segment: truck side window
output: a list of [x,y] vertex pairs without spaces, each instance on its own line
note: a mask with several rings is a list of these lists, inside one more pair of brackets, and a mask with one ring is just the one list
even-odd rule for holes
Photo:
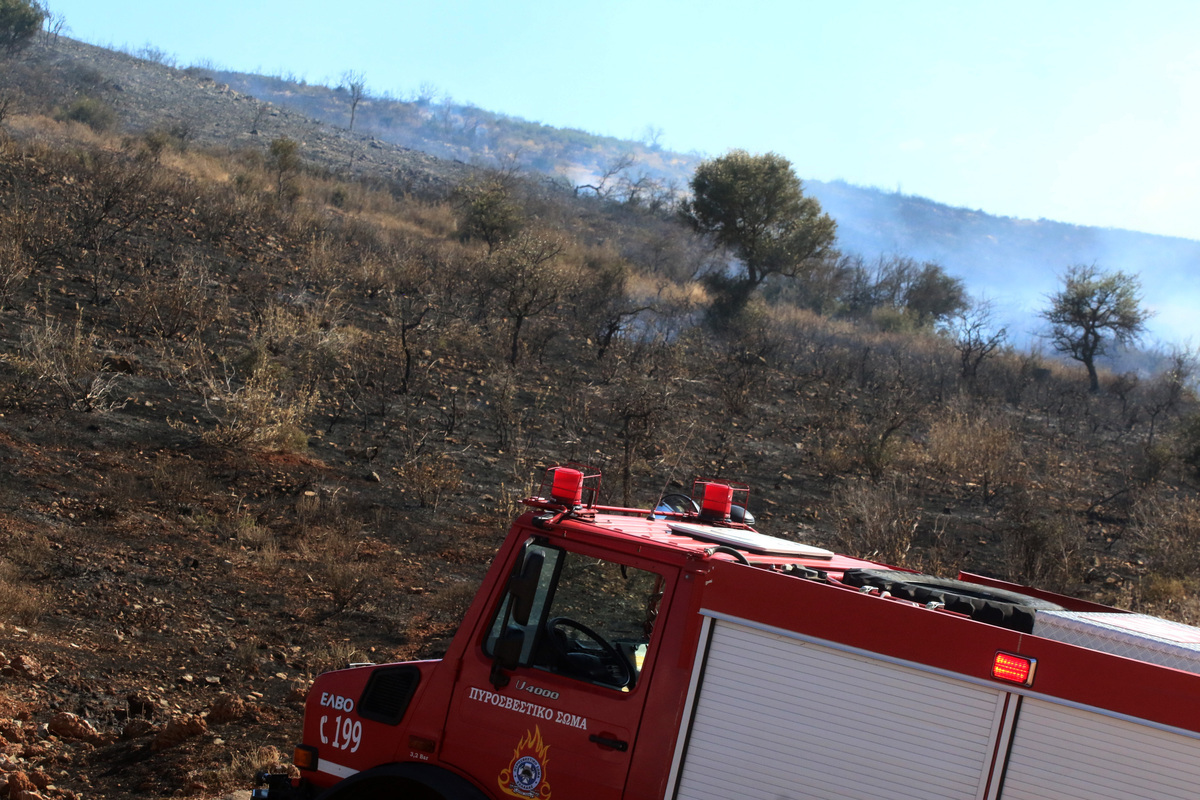
[[664,584],[660,576],[645,570],[532,542],[526,546],[526,552],[536,547],[546,556],[529,624],[521,627],[511,618],[511,597],[501,604],[484,649],[491,656],[495,642],[505,628],[520,628],[525,636],[519,663],[625,691],[635,686],[649,646]]

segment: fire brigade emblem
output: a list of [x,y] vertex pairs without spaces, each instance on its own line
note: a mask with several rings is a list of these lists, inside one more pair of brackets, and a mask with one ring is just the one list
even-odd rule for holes
[[498,785],[502,792],[510,797],[548,800],[551,796],[551,789],[546,780],[546,770],[549,746],[543,743],[539,728],[536,725],[533,732],[528,731],[518,744],[508,767],[501,772],[498,778]]

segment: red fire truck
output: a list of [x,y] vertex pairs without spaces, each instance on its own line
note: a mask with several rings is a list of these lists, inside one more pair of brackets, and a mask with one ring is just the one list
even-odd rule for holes
[[573,465],[553,468],[507,537],[444,658],[436,661],[354,666],[319,676],[308,697],[302,739],[292,759],[300,777],[266,774],[254,796],[263,800],[388,797],[409,800],[800,798],[952,798],[959,800],[1194,798],[1200,793],[1200,629],[969,574],[950,580],[898,570],[757,532],[745,507],[746,486],[699,480],[690,495],[665,496],[652,510],[599,506],[599,474]]

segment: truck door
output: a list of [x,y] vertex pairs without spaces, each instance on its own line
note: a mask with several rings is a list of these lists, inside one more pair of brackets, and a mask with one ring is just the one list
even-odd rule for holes
[[520,798],[585,797],[601,800],[621,797],[655,660],[654,629],[660,608],[664,610],[675,570],[585,549],[568,549],[532,538],[525,546],[508,587],[486,629],[477,632],[477,644],[466,654],[452,701],[441,750],[442,759],[470,773],[495,796]]

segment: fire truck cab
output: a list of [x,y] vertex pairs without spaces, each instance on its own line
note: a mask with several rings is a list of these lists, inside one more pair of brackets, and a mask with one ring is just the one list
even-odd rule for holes
[[971,575],[945,580],[899,570],[756,531],[746,510],[747,487],[699,480],[690,495],[662,499],[653,510],[598,506],[599,474],[571,465],[551,469],[526,513],[516,520],[445,656],[438,661],[356,666],[319,676],[309,693],[295,775],[263,775],[260,800],[385,797],[420,800],[743,798],[865,798],[881,796],[965,799],[1195,797],[1200,779],[1200,629]]

